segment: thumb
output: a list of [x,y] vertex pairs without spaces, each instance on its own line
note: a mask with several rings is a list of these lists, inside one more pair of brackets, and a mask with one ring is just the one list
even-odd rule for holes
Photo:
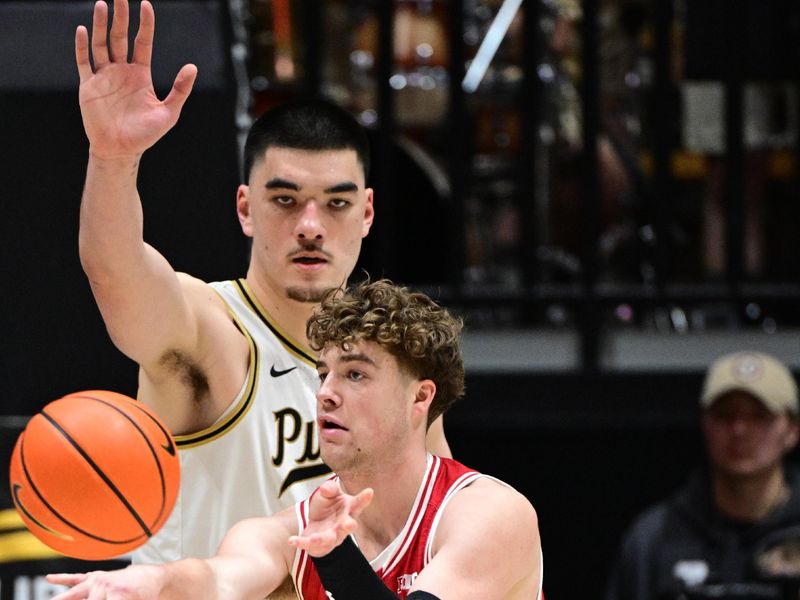
[[165,106],[175,113],[179,113],[191,92],[198,73],[196,65],[188,64],[183,66],[178,73],[171,89],[168,95],[164,101]]

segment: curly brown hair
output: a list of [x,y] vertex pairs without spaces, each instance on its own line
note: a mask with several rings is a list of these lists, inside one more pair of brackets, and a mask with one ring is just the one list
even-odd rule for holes
[[361,341],[375,341],[396,358],[401,368],[415,378],[432,380],[436,386],[436,392],[429,410],[428,425],[451,406],[464,392],[464,365],[459,343],[459,334],[463,326],[462,321],[454,317],[425,294],[412,292],[385,279],[372,282],[366,281],[344,291],[336,290],[328,294],[307,324],[307,335],[313,350],[318,351],[331,344],[347,349],[351,344]]

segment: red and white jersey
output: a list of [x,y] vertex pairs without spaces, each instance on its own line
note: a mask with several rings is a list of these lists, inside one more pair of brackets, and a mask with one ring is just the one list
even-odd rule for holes
[[[479,478],[486,476],[450,459],[429,455],[424,477],[404,528],[393,542],[370,563],[385,585],[402,599],[406,598],[415,579],[432,558],[431,550],[437,527],[445,507],[453,495]],[[330,600],[321,583],[313,563],[308,554],[302,550],[296,550],[292,573],[300,600]],[[308,522],[307,518],[310,500],[306,499],[296,505],[299,533],[304,530]]]

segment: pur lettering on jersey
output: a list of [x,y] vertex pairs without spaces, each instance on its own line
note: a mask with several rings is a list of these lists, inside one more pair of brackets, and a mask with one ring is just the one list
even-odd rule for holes
[[289,471],[281,486],[279,496],[294,483],[318,477],[331,472],[329,468],[319,461],[320,453],[319,446],[316,436],[316,425],[314,421],[303,422],[302,415],[296,410],[288,407],[278,411],[274,412],[277,430],[277,446],[275,454],[272,458],[273,466],[280,467],[284,462],[288,448],[302,448],[302,452],[294,460],[299,466]]
[[410,590],[413,584],[419,573],[415,572],[414,573],[401,575],[397,578],[398,584],[397,594]]

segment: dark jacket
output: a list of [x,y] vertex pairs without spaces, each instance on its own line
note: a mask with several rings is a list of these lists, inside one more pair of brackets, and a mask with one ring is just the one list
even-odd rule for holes
[[[800,536],[800,472],[787,468],[786,475],[791,491],[789,500],[758,523],[736,523],[722,517],[712,503],[708,476],[703,472],[694,473],[686,485],[665,501],[650,508],[637,518],[624,536],[619,557],[607,587],[606,600],[661,600],[682,598],[681,591],[700,585],[708,587],[717,584],[751,583],[755,586],[765,579],[755,565],[754,556],[765,543],[782,536]],[[782,597],[765,593],[763,597]]]

